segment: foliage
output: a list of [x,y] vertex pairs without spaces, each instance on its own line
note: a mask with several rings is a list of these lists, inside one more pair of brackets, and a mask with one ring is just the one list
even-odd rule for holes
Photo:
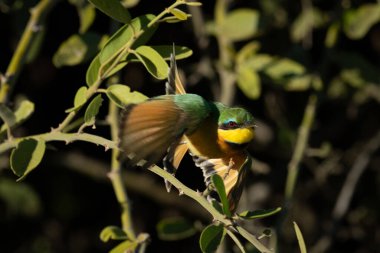
[[[0,1],[0,12],[9,15],[22,12],[32,7],[29,21],[20,32],[21,36],[7,66],[0,75],[1,158],[9,161],[7,168],[15,174],[17,184],[1,169],[0,196],[7,213],[32,217],[41,213],[41,201],[31,186],[40,173],[46,173],[43,168],[50,167],[51,174],[42,181],[52,181],[57,165],[51,166],[51,148],[61,154],[76,147],[72,142],[81,141],[102,146],[111,156],[101,154],[109,165],[108,177],[121,210],[121,219],[109,223],[119,222],[121,226],[107,225],[106,213],[98,213],[96,219],[101,241],[106,243],[97,249],[107,247],[110,252],[148,252],[150,240],[179,241],[192,240],[195,235],[199,236],[199,248],[204,252],[214,252],[222,245],[229,248],[229,239],[234,243],[233,251],[251,252],[252,247],[261,252],[294,251],[293,241],[298,240],[300,251],[322,252],[337,248],[343,239],[335,231],[341,229],[341,220],[347,220],[345,230],[369,231],[378,219],[376,208],[367,203],[356,204],[350,210],[350,204],[360,178],[366,168],[375,167],[380,145],[379,121],[377,115],[380,96],[378,67],[380,4],[360,1],[348,1],[326,4],[305,0],[295,5],[281,1],[251,1],[234,3],[224,0],[217,0],[215,4],[176,0],[171,5],[153,9],[135,0],[71,0],[65,1],[41,0],[29,7],[30,1]],[[159,80],[162,85],[168,74],[168,63],[173,47],[178,61],[186,58],[186,63],[178,63],[187,73],[188,89],[206,91],[225,104],[243,104],[259,119],[256,144],[249,147],[255,162],[259,156],[266,161],[254,163],[253,172],[257,176],[256,166],[271,167],[269,188],[277,192],[267,195],[266,205],[252,204],[253,197],[248,194],[248,204],[237,213],[231,213],[222,179],[216,175],[211,178],[219,200],[206,201],[206,197],[187,186],[186,176],[179,180],[157,166],[151,167],[150,171],[169,181],[182,194],[193,200],[178,214],[161,219],[162,212],[148,212],[153,218],[137,218],[147,214],[139,202],[133,211],[130,204],[136,196],[127,194],[130,189],[162,203],[181,206],[186,200],[149,188],[153,181],[138,185],[151,175],[138,173],[139,180],[133,180],[134,172],[124,170],[119,160],[118,137],[118,115],[120,109],[131,103],[138,103],[156,94],[152,82]],[[77,71],[81,73],[66,84],[71,94],[62,96],[52,88],[44,96],[43,107],[38,97],[41,90],[29,94],[20,88],[28,82],[26,69],[43,79],[44,75],[40,74],[36,64],[52,34],[50,24],[55,19],[47,14],[57,12],[60,5],[75,9],[78,16],[77,32],[63,32],[48,57],[55,71]],[[106,179],[104,170],[92,171],[95,163],[88,162],[74,168],[90,177]],[[208,215],[206,219],[199,213],[186,216],[194,202],[199,204]],[[75,206],[70,199],[66,202],[61,188],[53,198],[64,206]],[[44,107],[50,107],[54,112],[54,122],[39,116]],[[67,167],[81,160],[61,158],[60,163]],[[99,150],[87,147],[92,158],[96,158]],[[152,222],[157,231],[143,232]],[[109,22],[109,27],[97,29],[100,22]],[[175,36],[166,36],[165,29],[175,30]],[[379,172],[371,171],[371,180],[376,181]],[[69,147],[56,146],[56,141],[65,142]],[[64,118],[60,119],[61,107],[66,109]],[[31,252],[41,252],[41,246],[35,246]],[[248,193],[256,185],[249,181]],[[319,203],[314,205],[308,198],[316,198]],[[112,197],[106,196],[110,203],[116,206]],[[366,201],[374,200],[367,191]],[[45,90],[54,84],[41,84]],[[118,217],[117,210],[112,210],[112,217]],[[368,252],[376,246],[368,243]],[[93,193],[98,199],[104,193]],[[253,221],[253,229],[245,230]],[[165,204],[160,204],[159,208],[165,211]],[[185,30],[192,34],[185,38]],[[363,222],[368,215],[371,222]],[[322,219],[330,226],[322,226]],[[165,202],[165,198],[177,199]],[[110,35],[100,31],[109,30]],[[265,232],[256,236],[258,230]],[[141,72],[144,80],[139,80]],[[287,163],[287,173],[283,172]]]

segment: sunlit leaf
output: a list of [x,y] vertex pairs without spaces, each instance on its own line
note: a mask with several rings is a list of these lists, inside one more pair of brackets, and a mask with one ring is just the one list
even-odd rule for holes
[[260,48],[260,43],[256,41],[253,41],[246,44],[237,52],[236,56],[236,60],[237,64],[242,64],[248,59],[254,57],[254,56],[258,51]]
[[237,83],[239,87],[246,96],[251,99],[256,99],[260,97],[261,91],[261,84],[260,77],[257,72],[250,68],[242,68],[237,74]]
[[178,8],[174,8],[169,11],[178,19],[182,21],[187,20],[188,17],[186,13],[181,10],[177,9]]
[[135,54],[137,58],[141,61],[148,71],[153,76],[158,79],[163,79],[167,78],[169,66],[159,53],[151,47],[147,46],[140,46],[135,50],[136,54]]
[[86,110],[84,118],[85,122],[87,125],[91,125],[95,123],[95,118],[99,111],[99,109],[102,104],[103,100],[100,94],[99,94],[91,101]]
[[107,92],[106,93],[109,98],[110,99],[118,106],[124,109],[126,105],[132,103],[139,103],[146,100],[149,97],[147,97],[141,93],[136,91],[131,92],[129,87],[125,85],[118,84],[114,84],[107,88]]
[[[23,100],[19,105],[15,112],[14,111],[15,123],[13,126],[14,127],[21,124],[22,123],[31,116],[31,115],[34,111],[34,103],[28,100]],[[3,124],[0,129],[0,134],[2,134],[6,131],[8,127],[7,124]]]
[[131,252],[135,252],[139,244],[138,243],[138,242],[127,240],[119,244],[111,250],[110,249],[109,253],[122,253]]
[[100,39],[99,35],[92,33],[88,33],[81,35],[73,35],[61,44],[59,48],[53,57],[53,62],[56,67],[69,66],[76,65],[81,63],[87,60],[95,54],[97,50],[97,45]]
[[237,9],[229,12],[221,27],[216,28],[218,33],[229,39],[233,41],[238,41],[248,39],[257,34],[259,26],[259,12],[255,10],[251,9],[245,9]]
[[86,33],[89,28],[93,23],[95,19],[95,10],[92,4],[87,4],[82,7],[78,8],[78,12],[80,23],[79,33],[83,34]]
[[128,239],[128,237],[126,233],[120,228],[116,226],[107,226],[101,231],[100,235],[100,239],[104,242],[106,242],[110,240],[124,240]]
[[74,111],[80,108],[87,100],[87,87],[85,86],[81,86],[76,93],[74,100],[74,106],[71,108],[66,110],[65,112],[69,112]]
[[200,2],[194,2],[186,1],[186,5],[191,6],[202,6],[202,3]]
[[380,4],[376,3],[369,3],[361,5],[358,9],[354,10],[347,10],[344,14],[344,30],[347,36],[352,39],[360,39],[366,35],[369,30],[372,26],[380,21]]
[[14,173],[21,178],[17,179],[20,180],[23,178],[34,169],[38,166],[42,159],[46,148],[45,141],[40,139],[28,138],[20,141],[15,149],[13,149],[11,154],[10,161],[11,168]]
[[126,8],[131,8],[137,5],[140,1],[138,0],[121,0],[121,4]]
[[[152,48],[160,54],[162,58],[163,58],[166,60],[170,60],[170,55],[172,54],[173,50],[173,46],[169,45],[158,45],[156,46],[149,46]],[[193,51],[190,49],[184,46],[176,46],[174,47],[175,55],[175,59],[178,60],[187,58],[193,54]]]
[[0,103],[0,117],[8,127],[12,127],[16,122],[16,117],[12,110],[7,107],[4,103]]
[[325,18],[322,12],[316,8],[307,8],[306,10],[301,12],[301,13],[297,18],[292,25],[291,30],[291,36],[293,41],[299,42],[310,34],[314,28],[316,28],[320,26],[325,22]]
[[304,74],[305,72],[305,67],[297,62],[287,58],[282,58],[277,60],[273,60],[264,71],[267,75],[273,79],[279,79],[292,76]]
[[332,47],[336,44],[338,37],[338,36],[340,29],[340,25],[338,22],[334,22],[336,23],[331,24],[328,29],[327,32],[325,40],[325,45],[327,48],[331,48]]
[[169,218],[163,219],[158,223],[156,229],[157,227],[158,237],[162,240],[180,240],[191,236],[195,234],[196,233],[196,229],[194,227],[189,221],[182,217],[171,217],[173,218]]
[[88,0],[97,8],[107,15],[119,22],[124,23],[128,23],[131,19],[130,15],[127,9],[125,9],[119,0],[106,0],[108,1],[100,0]]
[[227,217],[231,217],[231,215],[228,198],[227,197],[225,187],[223,180],[218,174],[214,174],[211,178],[213,184],[219,196],[220,200],[222,204],[223,212]]
[[156,16],[149,14],[140,16],[132,20],[130,24],[127,24],[122,27],[115,33],[111,37],[105,45],[101,51],[99,57],[100,64],[102,65],[108,61],[110,61],[115,58],[133,37],[134,35],[142,30],[146,30],[143,35],[139,39],[135,41],[134,45],[144,44],[151,36],[154,32],[157,26],[153,26],[152,28],[147,30],[147,24]]
[[266,217],[271,216],[281,211],[282,209],[283,208],[280,207],[276,208],[265,210],[246,211],[243,212],[238,214],[239,217],[245,219],[257,219]]
[[214,225],[212,224],[208,226],[202,231],[200,238],[200,247],[203,253],[208,253],[215,252],[225,237],[226,231],[222,224],[218,225]]
[[306,245],[301,231],[296,222],[293,222],[295,231],[296,233],[297,238],[300,249],[300,252],[303,253],[307,253]]
[[100,75],[100,68],[99,53],[92,61],[90,65],[87,70],[86,75],[86,82],[88,86],[91,86],[99,79]]

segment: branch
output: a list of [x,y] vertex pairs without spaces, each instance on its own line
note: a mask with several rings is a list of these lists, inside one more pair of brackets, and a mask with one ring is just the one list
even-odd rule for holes
[[25,137],[13,138],[4,142],[0,144],[0,153],[4,153],[6,151],[16,147],[17,145],[22,139],[31,138],[41,139],[47,142],[52,141],[63,141],[67,144],[76,141],[83,141],[91,143],[105,147],[105,150],[112,149],[119,149],[115,142],[99,136],[85,133],[64,133],[52,131],[52,132],[41,134],[33,135]]
[[183,194],[193,199],[197,202],[211,214],[214,220],[216,220],[224,224],[225,227],[234,227],[238,232],[242,236],[258,249],[260,252],[271,253],[273,252],[261,243],[256,237],[251,234],[246,230],[240,226],[234,223],[216,210],[199,192],[194,191],[183,184],[179,180],[169,173],[157,166],[152,166],[149,170],[170,182],[172,185],[178,189],[181,195]]
[[294,190],[298,175],[299,169],[299,165],[303,157],[309,138],[309,134],[314,121],[317,102],[317,98],[316,95],[310,95],[307,106],[306,106],[302,122],[300,127],[298,133],[296,144],[291,160],[288,165],[288,174],[286,183],[285,194],[286,201],[290,201],[293,195]]
[[31,16],[17,46],[16,50],[10,62],[5,74],[4,80],[0,88],[0,103],[3,103],[7,101],[9,93],[12,89],[16,81],[18,75],[25,62],[30,46],[32,43],[38,32],[41,32],[43,28],[42,25],[45,19],[47,13],[53,5],[57,3],[57,0],[41,0],[35,7],[31,9]]

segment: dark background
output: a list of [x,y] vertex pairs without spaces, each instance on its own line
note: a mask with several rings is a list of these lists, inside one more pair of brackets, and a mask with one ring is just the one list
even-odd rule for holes
[[[270,1],[278,12],[267,13],[264,1],[236,1],[230,4],[231,10],[241,7],[258,9],[264,18],[262,33],[254,38],[261,43],[260,52],[294,59],[304,65],[309,72],[320,74],[324,84],[322,90],[317,92],[318,100],[315,120],[310,134],[309,147],[317,149],[326,143],[330,148],[328,153],[317,158],[306,154],[301,163],[293,201],[288,212],[243,225],[258,235],[266,226],[278,230],[279,252],[298,252],[292,221],[296,221],[303,232],[308,248],[320,253],[317,243],[324,237],[331,242],[325,252],[377,252],[380,246],[379,211],[380,152],[366,153],[366,147],[379,131],[380,120],[379,101],[379,74],[376,81],[366,81],[363,87],[357,88],[346,85],[343,95],[332,97],[329,92],[335,77],[345,68],[330,59],[337,52],[350,52],[360,55],[374,70],[379,71],[380,61],[380,24],[373,25],[363,38],[352,40],[340,31],[335,46],[329,49],[323,44],[329,22],[313,30],[309,47],[290,38],[291,25],[302,11],[302,1]],[[120,225],[120,210],[106,173],[109,169],[110,152],[86,143],[63,144],[54,142],[50,145],[40,166],[22,182],[15,183],[16,178],[8,166],[9,154],[1,154],[0,162],[0,252],[108,252],[116,243],[102,243],[98,235],[106,225]],[[288,91],[266,78],[262,84],[262,95],[256,100],[250,100],[237,88],[233,103],[249,109],[258,120],[257,139],[248,147],[255,161],[247,181],[246,190],[241,201],[242,209],[285,207],[284,192],[288,164],[294,149],[297,133],[309,95],[315,91]],[[22,95],[34,102],[36,107],[33,116],[14,132],[17,137],[46,132],[63,120],[67,108],[71,107],[76,90],[85,83],[85,75],[89,62],[72,67],[55,68],[51,59],[62,42],[78,31],[79,21],[75,7],[66,1],[60,1],[51,10],[46,19],[46,33],[38,56],[23,68],[9,102],[10,108]],[[193,202],[173,194],[164,194],[164,185],[161,179],[148,172],[130,169],[136,179],[126,184],[131,202],[133,220],[137,232],[146,232],[152,236],[147,252],[199,252],[198,239],[199,233],[189,238],[175,242],[162,241],[157,237],[156,224],[163,217],[186,216],[189,220],[207,225],[211,219]],[[187,90],[212,100],[218,97],[218,76],[215,66],[213,75],[193,78],[199,63],[205,56],[215,63],[219,56],[216,38],[210,36],[208,46],[200,48],[191,21],[161,25],[149,44],[173,44],[187,46],[193,50],[193,56],[177,63],[187,78]],[[0,14],[0,72],[5,72],[29,16],[28,10],[37,1],[0,1],[2,8]],[[121,82],[149,96],[164,94],[164,81],[153,80],[141,64],[135,63],[123,70]],[[333,210],[346,179],[363,152],[370,159],[356,185],[352,185],[354,193],[346,213],[340,217],[334,217]],[[344,9],[355,8],[372,1],[320,1],[311,2],[332,19],[339,20]],[[201,172],[193,166],[188,156],[178,173],[179,180],[195,189],[204,189]],[[144,0],[129,10],[133,17],[147,13],[159,13],[173,2]],[[97,11],[96,19],[90,30],[101,34],[108,33],[111,24],[108,17]],[[205,1],[202,10],[205,20],[213,20],[214,1]],[[87,131],[109,138],[109,127],[98,124],[97,129]],[[237,51],[249,40],[234,43]],[[100,124],[104,118],[108,109],[101,108]],[[276,16],[285,14],[286,18],[281,23]],[[358,62],[354,57],[351,62],[354,67]],[[375,89],[366,91],[371,84]]]

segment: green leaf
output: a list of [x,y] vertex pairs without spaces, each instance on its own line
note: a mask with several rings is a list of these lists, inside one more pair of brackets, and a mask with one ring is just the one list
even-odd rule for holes
[[100,235],[100,239],[104,242],[106,242],[110,240],[124,240],[128,239],[128,237],[126,233],[120,228],[116,226],[107,226],[101,231]]
[[139,0],[121,0],[121,4],[126,8],[131,8],[135,6],[139,3]]
[[99,58],[99,53],[92,61],[86,73],[86,82],[89,87],[91,86],[99,79],[100,75],[100,66],[101,66]]
[[208,226],[202,231],[200,238],[200,247],[203,253],[208,253],[215,252],[225,237],[226,231],[222,224],[218,225],[214,225],[212,224]]
[[226,17],[221,26],[217,28],[217,32],[222,35],[226,38],[232,41],[238,41],[248,39],[252,37],[257,34],[259,26],[259,12],[255,10],[242,8],[243,9],[237,9],[230,12]]
[[80,23],[79,33],[82,34],[86,33],[89,28],[93,23],[95,19],[96,14],[95,9],[92,4],[85,4],[84,6],[80,7],[77,8],[79,17]]
[[179,20],[183,21],[187,20],[188,16],[187,17],[187,13],[183,12],[183,11],[176,8],[174,8],[170,10],[171,14],[172,14]]
[[296,76],[291,78],[282,84],[284,84],[284,89],[288,91],[304,91],[310,88],[312,84],[313,76],[311,75],[299,75],[301,76]]
[[97,44],[100,40],[100,36],[96,34],[92,33],[88,33],[81,35],[73,35],[61,44],[59,48],[53,57],[53,62],[56,67],[71,66],[79,64],[86,61],[96,53],[97,49]]
[[139,45],[139,43],[144,44],[151,36],[157,27],[158,26],[153,26],[153,28],[146,31],[148,23],[156,16],[149,14],[140,16],[132,20],[130,24],[127,24],[122,27],[115,33],[111,37],[105,45],[101,51],[99,57],[100,64],[102,65],[110,61],[116,57],[127,45],[128,47],[128,42],[132,39],[134,35],[142,30],[145,30],[144,35],[135,41],[134,45]]
[[253,41],[246,44],[237,52],[236,57],[236,62],[238,65],[243,63],[254,56],[258,51],[260,48],[260,43],[256,41]]
[[223,180],[218,174],[215,174],[211,177],[212,181],[212,182],[219,196],[223,208],[223,212],[227,217],[231,217],[231,213],[229,207],[229,201],[228,201]]
[[260,97],[261,91],[261,83],[259,74],[254,70],[246,67],[238,71],[237,75],[237,83],[239,87],[246,96],[251,99],[256,99]]
[[354,10],[349,10],[344,13],[344,31],[350,39],[360,39],[366,35],[369,30],[372,26],[380,21],[380,4],[376,3],[370,3],[361,5],[358,9]]
[[305,73],[305,67],[297,62],[287,58],[281,58],[283,59],[273,60],[271,63],[264,71],[268,76],[275,80],[303,74]]
[[67,113],[68,113],[72,111],[78,110],[82,105],[86,103],[87,99],[87,87],[85,86],[81,86],[76,93],[74,100],[74,106],[71,108],[64,111]]
[[99,94],[91,101],[86,110],[84,118],[86,124],[89,125],[93,125],[95,122],[95,118],[99,111],[99,109],[102,104],[103,100],[100,94]]
[[293,23],[291,29],[291,37],[293,41],[299,42],[310,34],[314,28],[316,28],[320,26],[325,22],[325,18],[322,12],[316,8],[307,8],[306,10],[301,12],[301,13],[296,19]]
[[253,55],[253,56],[246,59],[245,60],[239,67],[246,67],[256,71],[256,72],[260,71],[264,71],[265,69],[270,67],[271,63],[273,63],[274,59],[275,58],[271,56],[266,54],[256,54],[258,55]]
[[[149,46],[158,52],[164,60],[170,60],[170,56],[173,51],[173,46],[171,45],[156,45],[152,46]],[[187,58],[193,54],[192,50],[184,46],[175,46],[175,56],[176,60],[179,60]],[[127,59],[127,61],[129,61],[134,62],[139,61],[134,54],[130,54]]]
[[191,6],[197,6],[195,7],[199,6],[202,6],[202,3],[200,2],[191,2],[187,1],[186,4],[186,5]]
[[249,219],[249,220],[262,218],[271,216],[281,211],[283,209],[280,207],[276,208],[266,210],[262,210],[248,211],[248,210],[238,214],[239,217],[245,219]]
[[[173,51],[173,46],[171,45],[158,45],[154,46],[149,46],[159,53],[164,60],[170,60],[170,56]],[[190,49],[184,46],[176,46],[174,47],[175,53],[175,59],[178,60],[187,58],[193,54],[193,51]]]
[[326,34],[325,41],[325,45],[327,48],[331,48],[335,45],[337,41],[340,28],[340,23],[336,22],[332,24],[331,24],[328,29]]
[[7,107],[4,103],[0,103],[0,117],[8,127],[13,127],[15,125],[16,121],[16,117],[12,110]]
[[307,253],[306,244],[305,246],[305,241],[304,241],[302,233],[296,222],[293,222],[294,226],[294,227],[296,234],[300,249],[301,253]]
[[[27,100],[23,100],[19,105],[15,112],[14,111],[15,123],[13,126],[14,127],[21,124],[22,123],[31,116],[31,115],[34,111],[34,105],[31,101]],[[8,127],[7,124],[3,124],[0,129],[0,134],[2,134],[6,131]]]
[[45,151],[46,146],[44,141],[40,139],[28,138],[20,141],[15,149],[13,149],[11,154],[10,161],[11,168],[14,173],[15,174],[20,177],[18,180],[22,179],[34,169],[38,166],[42,159]]
[[88,0],[97,8],[104,13],[110,17],[122,23],[126,23],[130,22],[131,18],[129,12],[122,5],[119,0]]
[[169,218],[163,219],[158,223],[156,228],[158,233],[158,237],[162,240],[180,240],[186,238],[187,238],[193,235],[197,232],[193,225],[187,220],[185,218],[181,217],[173,217]]
[[127,240],[119,244],[111,250],[110,249],[109,253],[122,253],[131,252],[135,252],[139,244],[135,241],[131,241]]
[[110,100],[114,102],[116,105],[124,109],[126,105],[132,103],[139,103],[146,100],[148,97],[137,91],[131,92],[129,87],[125,85],[118,84],[114,84],[107,88],[107,89],[106,93]]
[[168,65],[158,52],[151,47],[147,46],[140,46],[135,50],[135,54],[137,58],[141,61],[151,75],[158,79],[162,80],[167,78],[169,66]]

